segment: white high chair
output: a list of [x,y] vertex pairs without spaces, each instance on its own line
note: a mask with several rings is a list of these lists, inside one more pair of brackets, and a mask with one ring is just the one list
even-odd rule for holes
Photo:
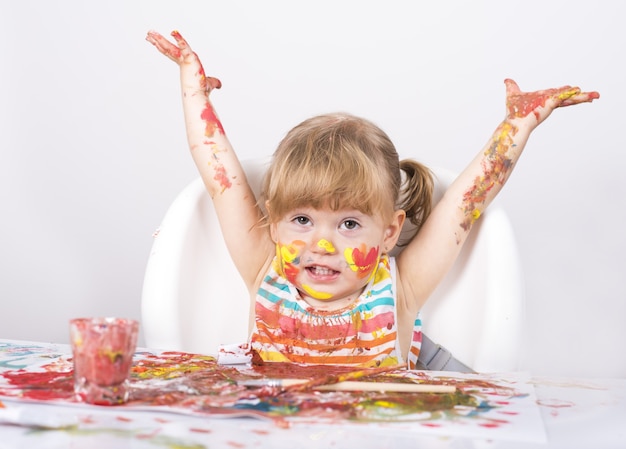
[[[249,312],[249,295],[226,249],[210,197],[199,177],[182,191],[169,208],[155,236],[145,275],[142,297],[142,323],[147,347],[217,355],[219,345],[245,342],[248,338]],[[476,224],[457,261],[422,310],[423,330],[430,339],[450,350],[456,358],[477,371],[512,371],[518,369],[524,308],[524,294],[519,257],[511,225],[504,211],[492,204]],[[242,160],[250,185],[258,194],[268,160]],[[445,170],[433,169],[435,176],[435,202],[439,200],[455,175]]]

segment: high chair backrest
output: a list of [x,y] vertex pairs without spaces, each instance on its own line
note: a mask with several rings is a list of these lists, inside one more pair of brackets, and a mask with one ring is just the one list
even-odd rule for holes
[[[145,274],[142,297],[142,324],[147,347],[211,354],[216,354],[220,344],[244,343],[248,338],[250,297],[227,251],[210,197],[199,178],[187,186],[172,203],[155,235]],[[478,371],[512,371],[518,367],[523,317],[524,293],[518,252],[512,228],[504,211],[493,204],[476,224],[457,261],[422,310],[423,330],[431,339],[445,347],[458,359]],[[258,194],[268,159],[242,160],[250,185]],[[435,168],[435,203],[455,177],[451,172]]]

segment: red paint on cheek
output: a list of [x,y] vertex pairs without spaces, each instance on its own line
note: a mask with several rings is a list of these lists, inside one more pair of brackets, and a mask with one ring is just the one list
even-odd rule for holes
[[285,277],[293,284],[297,283],[296,282],[296,278],[299,272],[299,270],[297,267],[290,263],[285,263],[284,270]]
[[378,247],[372,248],[365,255],[366,248],[363,244],[360,248],[354,248],[352,256],[355,264],[357,268],[357,273],[360,278],[368,276],[375,267],[378,259]]

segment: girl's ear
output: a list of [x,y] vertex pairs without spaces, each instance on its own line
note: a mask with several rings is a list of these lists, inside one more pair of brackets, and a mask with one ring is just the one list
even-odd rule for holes
[[392,219],[390,223],[385,230],[384,244],[385,254],[392,250],[395,246],[400,236],[406,217],[405,211],[400,209],[395,211],[393,215]]

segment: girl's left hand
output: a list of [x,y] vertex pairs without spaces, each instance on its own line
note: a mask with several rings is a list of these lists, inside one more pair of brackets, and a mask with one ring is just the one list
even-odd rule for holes
[[551,114],[553,110],[559,107],[569,106],[592,101],[600,97],[599,92],[582,92],[580,88],[568,86],[537,91],[535,92],[522,92],[516,82],[510,79],[505,79],[506,95],[507,119],[513,121],[524,120],[533,128],[540,124]]

